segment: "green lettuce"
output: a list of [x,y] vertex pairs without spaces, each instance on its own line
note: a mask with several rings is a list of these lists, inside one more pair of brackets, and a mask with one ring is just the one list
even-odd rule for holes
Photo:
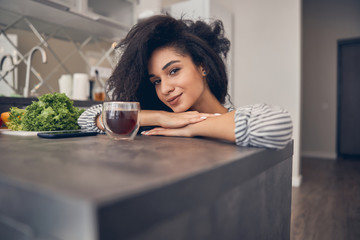
[[26,107],[24,115],[21,122],[21,126],[22,130],[27,131],[43,131],[66,130],[73,130],[81,128],[77,125],[77,120],[83,111],[73,106],[73,102],[64,94],[56,93],[51,94],[46,94],[40,97],[39,96],[39,101],[33,101],[32,104]]
[[12,107],[11,109],[10,107],[10,113],[9,118],[7,124],[6,124],[9,129],[17,131],[23,130],[22,127],[22,119],[26,111],[25,109],[20,109],[16,107]]

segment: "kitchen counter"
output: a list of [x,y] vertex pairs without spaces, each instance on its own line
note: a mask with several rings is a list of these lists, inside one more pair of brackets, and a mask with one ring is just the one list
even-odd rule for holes
[[137,136],[134,141],[113,141],[105,135],[90,137],[48,140],[36,137],[9,136],[0,134],[0,235],[0,239],[36,239],[63,240],[130,239],[134,240],[147,239],[204,239],[208,240],[231,239],[290,239],[291,182],[292,160],[292,142],[283,150],[270,150],[258,148],[237,147],[233,144],[215,140],[200,138]]

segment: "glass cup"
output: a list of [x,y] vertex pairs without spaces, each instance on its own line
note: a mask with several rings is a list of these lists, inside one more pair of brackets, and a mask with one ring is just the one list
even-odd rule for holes
[[110,102],[104,102],[103,104],[102,119],[104,126],[106,134],[111,138],[117,140],[133,140],[137,133],[139,128],[139,118],[140,104],[137,102],[124,102],[112,101]]

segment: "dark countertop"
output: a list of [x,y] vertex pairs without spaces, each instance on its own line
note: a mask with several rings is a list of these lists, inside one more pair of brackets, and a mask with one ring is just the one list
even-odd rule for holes
[[[194,138],[137,136],[134,141],[113,141],[105,135],[90,137],[63,139],[45,139],[34,137],[0,135],[0,213],[29,227],[34,234],[53,235],[61,239],[96,239],[106,230],[115,230],[114,226],[108,227],[116,218],[117,225],[128,224],[127,228],[119,230],[118,236],[131,236],[140,228],[144,228],[153,222],[160,221],[176,215],[183,211],[209,202],[235,186],[243,183],[292,156],[292,144],[281,150],[272,150],[238,147],[231,143],[208,139]],[[55,223],[47,222],[52,213],[57,216]],[[39,214],[43,209],[47,209],[47,214]]]

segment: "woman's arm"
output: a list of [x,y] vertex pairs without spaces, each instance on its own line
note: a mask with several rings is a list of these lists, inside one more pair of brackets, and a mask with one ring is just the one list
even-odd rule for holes
[[240,146],[251,146],[273,148],[283,148],[291,140],[292,132],[292,124],[290,116],[287,111],[277,107],[273,107],[265,104],[258,104],[241,108],[240,108],[233,112],[227,113],[215,118],[210,118],[205,121],[194,124],[188,125],[182,128],[173,129],[157,128],[144,132],[143,135],[186,136],[184,137],[200,136],[209,137],[227,140],[235,143]]
[[213,117],[216,115],[212,114],[200,113],[196,111],[191,111],[180,113],[176,113],[163,111],[147,110],[140,110],[140,126],[160,126],[166,128],[177,128],[187,126],[187,125],[197,123],[202,121],[209,117]]
[[199,136],[208,137],[227,140],[235,143],[235,138],[234,131],[235,127],[234,116],[235,112],[229,112],[216,117],[208,118],[204,121],[193,124],[190,124],[184,127],[180,128],[175,128],[171,129],[165,128],[155,128],[151,130],[141,133],[147,135],[153,135],[176,136],[190,137]]
[[[197,123],[202,121],[209,117],[214,117],[215,115],[211,114],[199,113],[195,111],[191,111],[182,113],[175,113],[163,111],[145,110],[140,110],[140,126],[160,126],[166,128],[176,128],[183,127],[189,124]],[[103,105],[99,104],[91,107],[81,114],[78,120],[78,123],[82,130],[91,131],[104,132],[104,128],[102,122],[102,118],[101,114]]]
[[257,104],[237,109],[234,117],[235,121],[235,132],[236,144],[240,146],[251,146],[273,148],[284,148],[292,138],[292,128],[293,130],[292,121],[290,115],[287,111],[279,107],[262,104]]
[[104,133],[104,130],[99,123],[99,118],[97,118],[101,115],[102,109],[102,104],[98,104],[91,107],[82,113],[78,119],[78,124],[81,128],[82,129],[86,131],[95,131],[100,133]]

